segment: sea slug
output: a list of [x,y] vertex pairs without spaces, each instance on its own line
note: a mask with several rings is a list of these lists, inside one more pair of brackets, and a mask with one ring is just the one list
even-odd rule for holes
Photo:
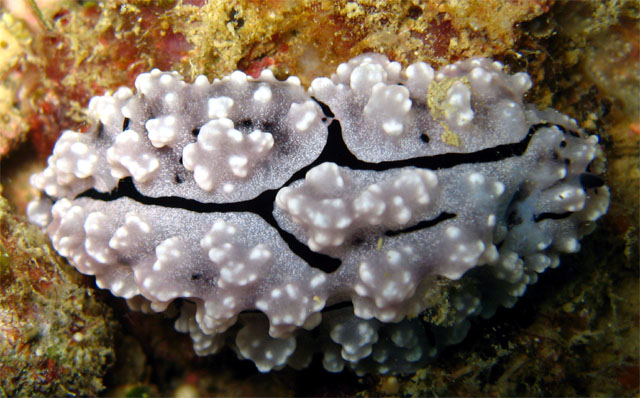
[[[596,136],[587,136],[571,118],[552,110],[541,111],[522,101],[532,82],[526,73],[507,74],[500,63],[480,58],[461,61],[436,71],[422,61],[405,68],[379,54],[365,54],[339,66],[332,78],[317,78],[306,91],[295,76],[280,82],[267,69],[255,80],[240,71],[210,83],[203,75],[188,85],[178,73],[155,70],[137,76],[135,93],[127,88],[90,100],[89,109],[98,121],[89,133],[63,132],[45,170],[32,176],[32,184],[43,193],[26,210],[31,220],[46,230],[58,252],[82,273],[95,275],[96,283],[139,309],[162,311],[173,303],[182,311],[175,328],[191,334],[197,354],[211,354],[228,345],[264,372],[286,366],[306,367],[314,353],[321,352],[325,369],[340,372],[346,365],[360,372],[401,372],[419,367],[440,348],[464,338],[470,316],[489,315],[500,305],[512,305],[541,272],[559,264],[559,254],[579,251],[579,240],[607,210],[610,195],[600,176],[605,164]],[[485,285],[449,296],[454,309],[444,326],[431,327],[416,316],[434,304],[437,278],[459,279],[470,269],[485,269]]]

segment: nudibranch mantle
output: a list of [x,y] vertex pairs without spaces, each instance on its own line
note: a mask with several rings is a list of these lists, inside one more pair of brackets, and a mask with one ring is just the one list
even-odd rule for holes
[[[188,85],[177,72],[152,71],[136,77],[135,92],[127,88],[90,100],[89,109],[98,121],[89,133],[65,131],[58,140],[46,168],[30,180],[42,195],[28,205],[28,217],[47,231],[57,251],[83,274],[95,275],[97,285],[127,300],[133,309],[162,311],[175,302],[181,311],[175,328],[191,335],[197,354],[211,354],[228,345],[264,372],[286,366],[306,367],[316,351],[322,353],[324,368],[335,373],[348,366],[360,373],[409,371],[423,364],[440,348],[464,338],[472,316],[489,315],[500,305],[510,306],[545,269],[559,265],[559,254],[579,251],[579,238],[593,229],[595,220],[606,212],[610,193],[600,177],[605,165],[597,136],[587,136],[571,118],[552,110],[541,111],[522,101],[532,82],[526,73],[506,74],[501,64],[481,57],[458,62],[436,71],[421,61],[405,68],[379,54],[365,54],[340,65],[330,78],[316,78],[306,90],[295,76],[280,82],[267,69],[255,80],[240,71],[210,83],[203,75]],[[479,266],[486,271],[485,286],[448,295],[453,309],[444,326],[430,326],[415,316],[432,306],[438,278],[458,279]]]

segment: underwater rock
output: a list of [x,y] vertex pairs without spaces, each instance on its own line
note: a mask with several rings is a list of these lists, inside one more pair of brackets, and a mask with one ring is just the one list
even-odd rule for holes
[[107,370],[114,362],[114,345],[115,324],[112,312],[92,294],[93,290],[83,285],[83,277],[56,254],[45,236],[35,227],[14,214],[6,200],[0,196],[0,313],[0,391],[3,396],[45,396],[94,395],[104,389],[103,378]]
[[[88,107],[99,122],[89,133],[63,132],[45,170],[31,178],[43,195],[28,206],[28,217],[47,231],[59,253],[85,274],[95,275],[97,285],[127,299],[132,308],[159,311],[180,299],[181,314],[175,328],[191,335],[197,354],[211,354],[228,344],[264,372],[289,365],[298,369],[307,366],[315,352],[322,352],[324,368],[336,372],[349,365],[359,373],[408,371],[421,366],[442,347],[463,340],[472,315],[490,316],[499,305],[511,306],[546,268],[559,266],[559,254],[579,251],[579,240],[607,210],[610,194],[600,177],[604,163],[597,136],[586,136],[572,119],[553,110],[540,111],[522,100],[531,83],[527,73],[508,75],[500,63],[477,57],[434,70],[423,62],[404,68],[380,54],[365,54],[339,66],[332,78],[315,78],[307,92],[295,77],[280,82],[267,70],[254,79],[239,71],[210,83],[203,75],[187,85],[177,73],[154,70],[136,78],[136,94],[126,88],[92,100]],[[490,275],[482,289],[458,290],[450,299],[454,311],[429,333],[416,316],[432,306],[438,278],[459,279],[469,270],[481,267]]]

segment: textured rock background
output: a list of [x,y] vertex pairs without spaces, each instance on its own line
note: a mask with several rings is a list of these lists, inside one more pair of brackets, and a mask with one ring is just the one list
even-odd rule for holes
[[115,328],[112,310],[95,295],[95,291],[85,285],[85,279],[56,254],[46,238],[38,229],[13,213],[7,201],[0,196],[0,332],[0,394],[8,396],[93,395],[104,389],[102,378],[106,369],[112,365],[115,358],[113,345]]
[[[490,56],[505,62],[512,72],[526,70],[533,76],[535,91],[529,93],[528,101],[557,108],[601,136],[609,160],[607,184],[612,188],[612,205],[598,232],[584,240],[582,254],[563,257],[563,266],[545,275],[513,310],[501,310],[493,319],[477,324],[465,342],[442,355],[439,361],[410,378],[394,377],[358,379],[349,374],[329,375],[314,367],[297,376],[313,381],[294,384],[294,372],[287,371],[267,376],[255,375],[251,365],[222,359],[193,359],[188,342],[171,330],[171,321],[157,316],[149,320],[118,310],[122,334],[117,347],[137,347],[137,356],[117,355],[118,363],[106,381],[112,392],[159,391],[165,395],[180,391],[228,395],[352,394],[360,390],[373,395],[415,394],[460,395],[544,395],[597,394],[636,395],[638,391],[638,143],[640,136],[638,108],[638,7],[636,1],[578,2],[529,1],[512,3],[472,0],[452,2],[363,2],[221,1],[41,2],[42,21],[30,9],[18,10],[14,1],[4,1],[1,20],[0,109],[0,175],[5,194],[21,213],[30,196],[27,177],[41,167],[55,140],[64,128],[88,128],[85,108],[90,97],[131,83],[137,74],[152,68],[173,69],[191,77],[201,73],[217,78],[237,68],[256,74],[267,66],[280,78],[294,74],[302,77],[303,84],[334,69],[337,64],[365,51],[379,51],[405,64],[422,59],[436,66],[474,55]],[[447,310],[445,303],[429,317]],[[250,383],[233,382],[249,377]]]

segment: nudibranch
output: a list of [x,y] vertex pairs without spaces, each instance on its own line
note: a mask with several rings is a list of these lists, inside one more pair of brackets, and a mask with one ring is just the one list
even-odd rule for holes
[[[211,354],[228,345],[263,372],[288,366],[307,367],[314,353],[321,353],[324,367],[333,373],[348,366],[359,372],[403,372],[420,367],[442,347],[459,341],[467,332],[470,317],[491,314],[499,305],[510,306],[547,268],[559,266],[559,254],[579,251],[579,240],[607,210],[610,195],[600,176],[605,164],[597,136],[584,134],[575,121],[551,109],[542,111],[522,101],[532,82],[526,73],[507,74],[501,64],[481,57],[457,62],[436,71],[421,61],[405,68],[379,54],[363,54],[339,66],[331,78],[316,78],[306,90],[295,76],[279,82],[268,69],[254,79],[238,71],[212,82],[202,75],[189,85],[178,73],[154,70],[136,77],[135,92],[127,88],[91,100],[88,108],[98,121],[89,133],[65,131],[57,142],[45,170],[31,178],[42,195],[28,205],[28,217],[48,233],[56,250],[83,274],[94,275],[98,286],[126,299],[132,308],[162,312],[175,301],[181,312],[174,326],[191,335],[197,354]],[[448,296],[453,308],[444,326],[432,326],[415,316],[437,303],[434,290],[437,279],[458,279],[471,269],[484,269],[483,285]]]

